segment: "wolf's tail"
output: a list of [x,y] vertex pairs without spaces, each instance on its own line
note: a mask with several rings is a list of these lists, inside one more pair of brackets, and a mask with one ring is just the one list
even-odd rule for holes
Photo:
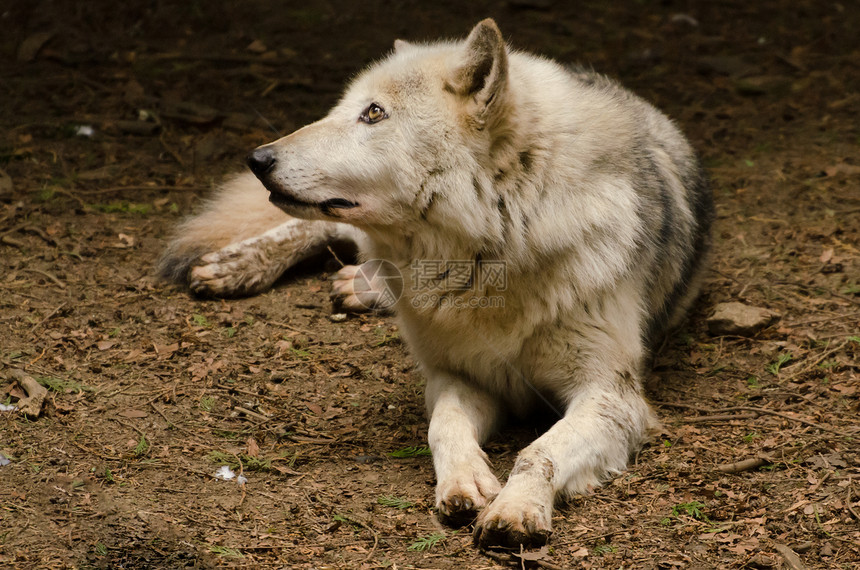
[[256,236],[287,221],[290,217],[268,201],[268,192],[255,176],[248,172],[231,178],[221,185],[203,207],[199,213],[179,224],[175,229],[169,244],[156,263],[156,272],[161,278],[184,284],[188,283],[190,270],[203,255],[218,250],[230,244]]

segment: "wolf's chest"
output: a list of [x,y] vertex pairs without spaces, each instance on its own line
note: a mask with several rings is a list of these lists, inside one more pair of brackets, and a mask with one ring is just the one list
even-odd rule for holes
[[[523,306],[508,294],[498,306],[466,306],[442,305],[432,310],[417,310],[410,306],[398,308],[398,319],[404,337],[413,355],[427,374],[436,370],[456,375],[525,406],[535,398],[536,391],[554,392],[554,378],[565,375],[565,353],[569,351],[570,343],[554,332],[552,312],[538,305]],[[468,305],[468,297],[461,301]]]

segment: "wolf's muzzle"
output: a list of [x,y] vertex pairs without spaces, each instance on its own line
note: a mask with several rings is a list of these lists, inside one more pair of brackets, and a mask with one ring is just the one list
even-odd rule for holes
[[270,172],[276,163],[276,159],[274,153],[271,149],[264,147],[258,147],[247,155],[246,161],[251,171],[259,178]]

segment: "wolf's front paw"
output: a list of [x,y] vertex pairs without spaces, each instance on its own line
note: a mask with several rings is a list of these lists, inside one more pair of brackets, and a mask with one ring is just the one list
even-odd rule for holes
[[540,546],[547,542],[552,532],[551,527],[552,499],[548,504],[529,494],[515,491],[506,487],[490,505],[481,512],[476,523],[473,537],[475,544],[482,548],[494,546],[517,547],[521,545],[527,547]]
[[472,466],[465,466],[456,473],[444,480],[440,480],[436,488],[436,505],[441,520],[445,523],[452,526],[463,526],[474,521],[479,511],[485,507],[499,493],[501,486],[497,479],[485,464],[481,462],[478,467]]
[[332,277],[333,285],[330,297],[337,308],[352,312],[385,311],[391,310],[402,293],[402,279],[394,266],[390,263],[378,260],[373,260],[358,266],[352,265],[345,266]]
[[266,254],[262,249],[245,247],[241,244],[233,244],[218,251],[204,255],[192,269],[190,275],[190,288],[196,295],[222,297],[253,295],[266,290],[275,282],[282,272],[281,268],[270,263]]

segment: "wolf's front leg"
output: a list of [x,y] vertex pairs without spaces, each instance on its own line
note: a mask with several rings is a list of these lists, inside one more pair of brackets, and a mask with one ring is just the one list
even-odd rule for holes
[[203,255],[190,273],[190,287],[194,293],[203,296],[239,296],[256,294],[267,289],[289,268],[299,262],[324,251],[329,244],[335,241],[351,240],[354,230],[349,226],[331,222],[292,219],[259,235],[242,241],[230,244],[220,250]]
[[498,546],[537,545],[545,543],[551,534],[551,520],[553,505],[558,495],[580,493],[600,484],[606,477],[624,470],[630,455],[644,442],[649,427],[654,425],[653,415],[642,395],[638,380],[630,372],[620,372],[613,375],[593,376],[570,399],[565,415],[544,434],[519,454],[506,484],[494,501],[481,513],[475,527],[474,541],[482,547]]
[[500,415],[499,403],[487,393],[463,382],[452,375],[436,371],[427,373],[428,378],[426,396],[430,419],[428,439],[432,453],[437,480],[436,495],[436,506],[443,521],[453,525],[467,524],[497,495],[501,486],[489,467],[489,461],[481,446],[495,425]]

